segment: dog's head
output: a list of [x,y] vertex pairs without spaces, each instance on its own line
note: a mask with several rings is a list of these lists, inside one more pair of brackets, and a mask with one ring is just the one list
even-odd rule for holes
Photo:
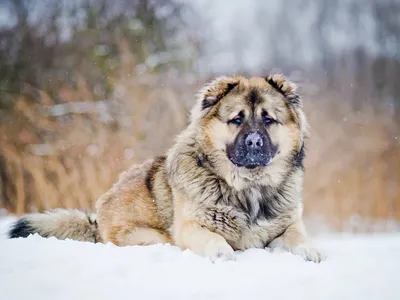
[[250,179],[254,177],[259,178],[269,168],[289,161],[302,149],[307,126],[300,97],[296,93],[297,86],[281,75],[271,75],[264,78],[260,77],[245,78],[241,76],[221,77],[216,79],[203,89],[200,93],[197,105],[192,110],[192,122],[199,124],[200,131],[198,139],[203,150],[212,161],[217,164],[230,164],[229,172],[233,171]]

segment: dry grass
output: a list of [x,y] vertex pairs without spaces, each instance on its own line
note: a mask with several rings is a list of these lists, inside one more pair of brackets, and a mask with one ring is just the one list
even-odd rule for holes
[[[112,107],[111,118],[98,107],[83,113],[73,113],[57,117],[44,115],[45,106],[55,104],[44,93],[36,103],[26,97],[19,98],[16,107],[16,116],[11,123],[0,123],[0,140],[1,146],[0,169],[0,205],[12,213],[18,214],[57,207],[74,207],[90,209],[97,198],[111,186],[120,172],[134,163],[162,153],[172,144],[174,136],[186,125],[188,108],[192,105],[194,95],[202,82],[193,83],[156,78],[126,78],[119,76],[118,83],[120,87],[111,99]],[[330,227],[340,230],[370,230],[378,220],[382,226],[378,229],[390,229],[388,220],[400,220],[400,160],[399,127],[388,114],[364,104],[357,114],[352,107],[336,100],[344,95],[324,90],[312,94],[306,85],[302,91],[306,96],[305,107],[311,123],[311,140],[308,148],[309,152],[306,162],[307,171],[304,195],[305,201],[305,212],[308,217],[321,217]],[[76,89],[64,88],[59,91],[66,103],[82,101],[94,105],[94,98],[82,82]]]
[[397,228],[397,223],[400,219],[400,160],[399,125],[389,113],[365,105],[357,112],[348,104],[342,102],[339,106],[337,102],[343,95],[323,91],[313,96],[306,106],[311,126],[311,139],[308,147],[307,168],[304,193],[305,201],[305,213],[309,216],[319,216],[328,221],[329,225],[336,229],[348,231],[392,230]]
[[[64,89],[62,93],[67,102],[62,104],[65,107],[80,107],[71,99],[83,101],[87,105],[84,113],[73,113],[56,117],[45,115],[49,107],[54,107],[49,98],[42,95],[39,103],[34,103],[25,97],[19,98],[16,107],[16,114],[12,123],[1,124],[0,129],[3,161],[2,196],[0,204],[12,213],[21,214],[30,211],[47,209],[57,207],[77,207],[89,209],[100,194],[107,190],[116,179],[119,173],[133,163],[162,153],[172,142],[171,137],[177,134],[186,124],[186,109],[177,94],[172,93],[172,89],[160,87],[150,91],[148,86],[134,81],[122,82],[124,90],[120,89],[118,95],[112,97],[111,113],[94,102],[82,83],[76,91]],[[44,102],[48,107],[44,108]]]

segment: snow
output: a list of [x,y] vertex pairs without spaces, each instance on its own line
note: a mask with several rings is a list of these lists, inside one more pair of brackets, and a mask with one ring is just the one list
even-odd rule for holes
[[[400,299],[399,271],[400,233],[382,233],[369,235],[333,234],[320,236],[314,240],[319,249],[323,249],[328,258],[325,262],[318,264],[303,261],[300,257],[284,252],[273,253],[265,250],[254,249],[236,254],[238,260],[231,262],[221,262],[213,263],[188,251],[182,251],[176,247],[165,245],[118,247],[111,244],[93,244],[68,240],[62,241],[53,238],[45,239],[35,235],[22,239],[7,240],[4,235],[0,239],[0,299],[59,299],[188,299],[325,299]],[[3,231],[13,218],[2,219],[0,223]]]

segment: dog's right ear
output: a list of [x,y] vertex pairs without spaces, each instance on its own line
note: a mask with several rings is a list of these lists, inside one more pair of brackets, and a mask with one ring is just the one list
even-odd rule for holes
[[201,91],[199,96],[201,103],[201,110],[203,111],[208,109],[212,107],[217,104],[220,100],[232,91],[240,82],[240,78],[236,76],[229,77],[224,75],[223,77],[219,77],[215,79],[209,84],[204,87]]

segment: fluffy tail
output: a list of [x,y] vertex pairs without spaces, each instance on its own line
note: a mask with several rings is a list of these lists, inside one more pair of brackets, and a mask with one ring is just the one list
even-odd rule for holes
[[29,214],[20,218],[12,226],[8,234],[10,238],[26,237],[36,233],[43,237],[55,237],[61,240],[67,239],[72,239],[77,241],[100,242],[100,238],[95,214],[88,213],[75,209],[55,209],[41,213],[37,213]]

